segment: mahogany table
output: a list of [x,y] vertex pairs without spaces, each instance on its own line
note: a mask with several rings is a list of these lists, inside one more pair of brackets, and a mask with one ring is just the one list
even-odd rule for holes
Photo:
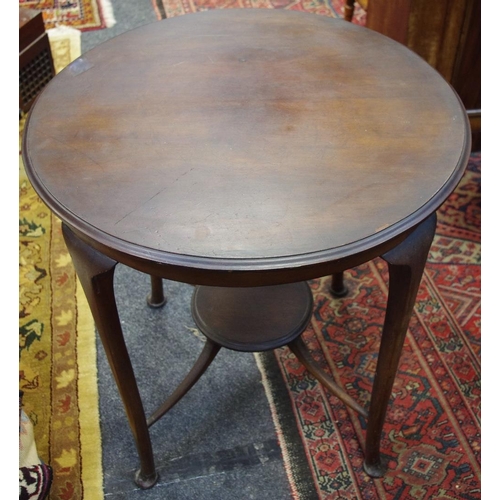
[[[435,226],[435,211],[455,188],[464,171],[470,150],[470,131],[464,108],[451,87],[425,62],[402,45],[376,33],[344,21],[292,11],[259,9],[229,9],[186,15],[138,28],[108,41],[73,62],[47,85],[27,119],[23,153],[29,178],[46,205],[62,219],[66,242],[88,299],[136,441],[141,466],[135,481],[145,489],[157,481],[148,428],[187,392],[210,363],[220,347],[257,351],[287,345],[327,388],[367,418],[364,470],[375,478],[385,471],[379,452],[382,429],[403,343]],[[379,256],[387,261],[390,275],[388,304],[369,411],[359,405],[318,368],[299,337],[310,319],[312,300],[306,280],[333,274],[334,291],[342,291],[342,271]],[[148,420],[145,415],[123,337],[113,291],[113,271],[118,262],[152,275],[151,306],[163,304],[162,278],[198,285],[193,297],[193,318],[208,339],[206,348],[184,382]]]

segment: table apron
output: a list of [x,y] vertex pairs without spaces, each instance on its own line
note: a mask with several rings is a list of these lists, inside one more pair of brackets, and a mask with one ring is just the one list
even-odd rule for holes
[[240,269],[221,266],[220,268],[209,268],[183,266],[159,262],[128,254],[98,242],[65,222],[75,235],[97,251],[120,263],[144,273],[169,280],[195,285],[234,287],[252,287],[284,284],[310,280],[347,270],[362,264],[382,255],[395,247],[407,238],[422,222],[382,243],[361,252],[351,255],[328,261],[313,263],[304,259],[304,264],[298,263],[268,268],[248,267],[248,269]]

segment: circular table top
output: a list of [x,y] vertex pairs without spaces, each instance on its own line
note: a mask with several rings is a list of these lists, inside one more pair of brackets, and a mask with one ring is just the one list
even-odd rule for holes
[[464,171],[470,150],[469,126],[464,109],[453,90],[427,63],[403,46],[375,32],[338,19],[290,11],[259,9],[226,9],[186,15],[140,27],[106,42],[74,61],[48,84],[32,109],[26,126],[24,148],[25,167],[35,188],[51,209],[72,227],[101,245],[151,261],[204,268],[274,268],[294,262],[313,264],[363,251],[406,231],[432,213],[454,189]]

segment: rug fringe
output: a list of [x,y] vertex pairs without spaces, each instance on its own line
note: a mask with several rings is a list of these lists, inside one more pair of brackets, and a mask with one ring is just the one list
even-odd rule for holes
[[112,5],[111,0],[101,0],[100,3],[101,11],[107,28],[109,28],[115,25],[116,24],[116,20],[114,16],[114,13]]
[[291,469],[291,463],[288,451],[286,440],[284,439],[280,423],[277,414],[270,386],[266,376],[266,372],[261,359],[261,353],[255,352],[254,356],[258,368],[261,374],[261,379],[269,405],[277,436],[282,452],[284,463],[285,472],[286,472],[291,490],[293,500],[299,500],[300,498]]
[[102,457],[102,446],[99,419],[99,403],[97,387],[97,372],[94,368],[97,364],[97,358],[96,339],[94,322],[84,292],[78,279],[76,296],[78,315],[78,337],[77,352],[79,369],[78,376],[78,388],[80,411],[80,437],[82,464],[82,480],[84,492],[86,497],[93,500],[100,500],[104,499],[103,488]]

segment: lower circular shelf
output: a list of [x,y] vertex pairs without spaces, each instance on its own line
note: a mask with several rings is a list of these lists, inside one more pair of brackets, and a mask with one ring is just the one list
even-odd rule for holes
[[192,299],[192,314],[195,322],[201,332],[214,342],[223,347],[238,351],[253,352],[271,350],[287,344],[299,336],[308,326],[312,313],[313,300],[311,290],[306,282],[272,286],[245,288],[236,288],[201,286],[196,286]]

